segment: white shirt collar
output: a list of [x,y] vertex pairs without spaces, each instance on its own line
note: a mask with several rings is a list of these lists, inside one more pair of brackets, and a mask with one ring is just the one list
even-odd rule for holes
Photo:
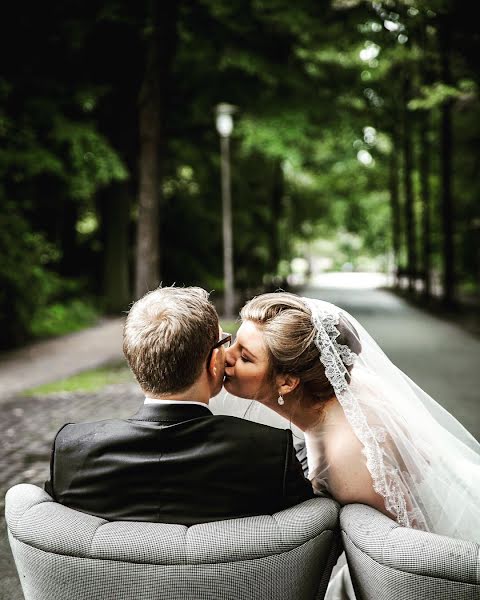
[[209,406],[205,403],[194,401],[173,400],[165,399],[156,399],[150,398],[146,395],[144,402],[145,405],[150,404],[190,404],[199,405],[206,408],[210,410]]

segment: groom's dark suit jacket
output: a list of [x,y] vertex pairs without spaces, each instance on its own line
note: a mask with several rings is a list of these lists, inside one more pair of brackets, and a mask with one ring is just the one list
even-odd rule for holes
[[125,420],[118,419],[87,423],[67,424],[57,433],[52,451],[50,479],[44,487],[58,503],[110,520],[128,520],[173,523],[188,525],[256,514],[270,514],[314,496],[311,487],[304,476],[293,446],[291,432],[227,416],[214,416],[207,407],[194,404],[144,404],[132,418]]

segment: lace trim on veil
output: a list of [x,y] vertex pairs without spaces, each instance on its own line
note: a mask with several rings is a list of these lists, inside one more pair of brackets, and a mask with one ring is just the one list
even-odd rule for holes
[[303,297],[302,300],[312,313],[312,322],[315,328],[315,343],[319,351],[321,361],[325,368],[326,375],[351,427],[362,445],[367,467],[371,475],[375,492],[384,498],[386,508],[402,526],[429,529],[419,508],[414,508],[409,500],[404,480],[405,476],[393,458],[392,453],[388,451],[388,433],[385,427],[369,424],[367,417],[349,383],[350,375],[346,366],[354,365],[359,357],[350,348],[337,342],[340,332],[338,328],[341,312],[338,308],[318,300]]

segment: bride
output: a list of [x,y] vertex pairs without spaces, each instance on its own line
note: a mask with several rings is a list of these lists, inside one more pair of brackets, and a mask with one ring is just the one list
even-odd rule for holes
[[303,432],[307,453],[308,475],[315,492],[331,494],[340,504],[361,503],[374,507],[402,525],[480,543],[480,445],[455,418],[446,411],[393,364],[366,331],[351,315],[332,304],[283,292],[259,295],[246,303],[241,312],[242,323],[235,342],[227,352],[224,387],[233,396],[256,400],[290,422]]

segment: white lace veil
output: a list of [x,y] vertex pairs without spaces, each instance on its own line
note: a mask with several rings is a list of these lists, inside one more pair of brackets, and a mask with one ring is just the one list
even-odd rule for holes
[[[345,311],[329,303],[314,299],[301,298],[312,314],[312,322],[315,328],[315,342],[328,379],[355,434],[361,443],[375,491],[384,498],[386,508],[400,524],[454,537],[480,542],[480,445],[460,423],[394,365],[359,322]],[[357,340],[360,349],[356,355],[348,346],[339,343],[339,339]]]

